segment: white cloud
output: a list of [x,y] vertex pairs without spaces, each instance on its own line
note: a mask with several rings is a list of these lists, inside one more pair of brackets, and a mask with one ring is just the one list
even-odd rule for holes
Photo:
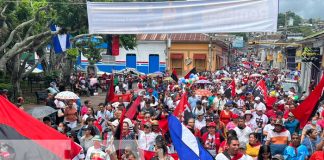
[[324,12],[323,14],[324,6],[324,0],[279,0],[279,11],[281,12],[292,11],[304,18],[320,18],[324,20]]

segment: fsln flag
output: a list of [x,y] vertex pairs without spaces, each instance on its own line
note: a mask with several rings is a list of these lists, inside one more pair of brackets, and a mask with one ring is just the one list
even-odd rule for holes
[[179,159],[183,159],[183,160],[187,159],[194,160],[211,160],[215,159],[210,155],[210,153],[203,148],[199,141],[187,127],[180,123],[180,122],[175,116],[171,115],[169,115],[168,120],[168,124],[170,135],[176,151],[177,151]]
[[259,97],[260,95],[262,96],[265,103],[267,103],[268,95],[266,84],[264,80],[263,79],[259,81],[256,85],[256,88],[255,89],[258,93],[259,91]]
[[179,103],[175,109],[173,113],[175,116],[178,116],[182,114],[189,105],[187,95],[187,93],[183,93],[183,94]]
[[197,73],[196,68],[195,66],[194,68],[189,71],[184,78],[187,79],[189,78],[191,74],[196,74]]
[[72,159],[77,156],[80,152],[82,148],[67,137],[54,129],[46,125],[25,112],[19,109],[13,104],[4,97],[0,95],[0,141],[2,145],[4,144],[11,148],[11,152],[15,155],[15,159],[50,159],[55,160],[68,159]]
[[177,73],[175,69],[173,69],[171,76],[172,79],[176,82],[178,82],[178,78]]
[[319,102],[323,97],[324,79],[324,75],[321,80],[317,86],[315,88],[309,95],[296,109],[292,110],[292,112],[296,118],[300,121],[300,128],[302,128],[306,125],[312,114],[317,108],[316,107]]
[[71,47],[70,40],[70,34],[64,33],[61,31],[60,32],[61,28],[55,25],[51,25],[50,28],[52,32],[56,32],[58,31],[59,33],[53,36],[52,39],[54,49],[55,53],[59,54],[60,53],[64,52],[69,48]]

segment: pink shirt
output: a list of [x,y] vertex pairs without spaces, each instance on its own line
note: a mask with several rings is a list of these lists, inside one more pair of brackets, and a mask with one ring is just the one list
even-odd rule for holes
[[232,130],[237,126],[231,121],[232,122],[229,122],[226,126],[227,131]]
[[82,116],[86,114],[88,109],[87,110],[87,106],[83,105],[81,109],[81,116]]

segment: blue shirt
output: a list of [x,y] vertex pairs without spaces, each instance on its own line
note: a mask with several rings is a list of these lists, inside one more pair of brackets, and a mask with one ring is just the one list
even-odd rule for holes
[[315,139],[317,140],[311,140],[307,135],[302,142],[301,144],[306,146],[310,154],[314,153],[316,150],[316,145],[320,143],[321,139],[319,136]]
[[294,121],[287,121],[284,123],[285,127],[290,133],[291,135],[295,132],[297,132],[298,134],[299,128],[299,121],[296,119],[292,120]]
[[300,145],[300,146],[296,148],[298,149],[293,148],[295,147],[289,146],[286,147],[283,155],[285,160],[305,160],[306,158],[306,157],[310,155],[308,150],[306,146],[304,145]]
[[196,98],[190,97],[189,96],[188,101],[190,105],[192,110],[196,107],[196,102],[199,100]]

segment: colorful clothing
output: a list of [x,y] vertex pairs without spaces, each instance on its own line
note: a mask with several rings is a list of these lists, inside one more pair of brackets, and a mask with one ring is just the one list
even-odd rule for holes
[[286,147],[283,155],[285,159],[292,160],[303,160],[310,155],[307,148],[305,147],[307,146],[301,145],[299,147],[295,148],[291,145]]
[[279,133],[274,131],[275,130],[270,130],[268,133],[267,137],[267,141],[270,141],[270,147],[272,156],[273,155],[279,154],[283,154],[283,152],[291,138],[290,132],[288,130],[284,130],[280,132]]
[[252,158],[256,158],[258,156],[261,145],[260,143],[259,143],[255,145],[250,145],[248,142],[246,145],[246,154],[252,157]]
[[299,130],[299,121],[296,119],[292,120],[294,121],[289,121],[289,120],[284,123],[285,127],[290,133],[290,134],[294,134],[292,133],[297,132],[298,134]]
[[220,121],[224,123],[226,125],[229,123],[232,116],[232,112],[231,111],[227,112],[223,110],[222,112],[221,110],[220,117]]

